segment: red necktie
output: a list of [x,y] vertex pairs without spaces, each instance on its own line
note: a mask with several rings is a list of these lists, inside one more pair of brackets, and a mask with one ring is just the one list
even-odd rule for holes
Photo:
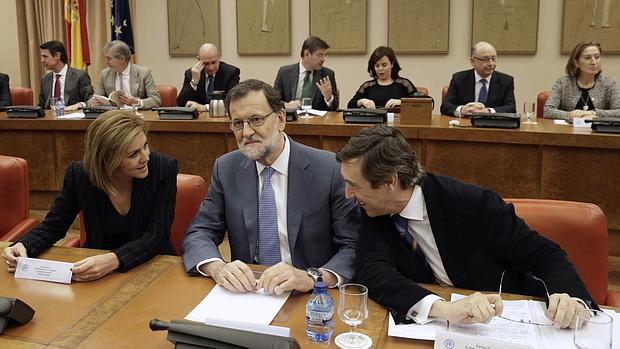
[[53,97],[57,99],[61,98],[61,91],[60,80],[61,74],[56,74],[56,78],[55,82],[54,89]]

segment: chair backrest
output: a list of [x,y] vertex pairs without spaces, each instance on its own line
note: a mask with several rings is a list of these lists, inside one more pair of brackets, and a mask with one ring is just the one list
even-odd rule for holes
[[536,116],[538,118],[543,118],[544,112],[544,106],[551,92],[547,91],[542,91],[537,95]]
[[449,86],[447,85],[442,88],[442,103],[446,96],[448,91]]
[[524,219],[529,226],[540,234],[559,244],[567,254],[568,258],[575,266],[579,275],[584,282],[593,299],[599,304],[606,304],[608,281],[608,234],[606,218],[602,210],[595,204],[577,202],[539,199],[506,199],[506,201],[512,203],[518,216]]
[[29,190],[28,167],[27,160],[16,157],[0,155],[0,238],[11,230],[16,225],[29,216]]
[[34,105],[33,98],[33,93],[32,89],[23,87],[10,87],[11,100],[13,105]]
[[420,86],[416,86],[417,92],[424,94],[426,96],[428,96],[428,89],[425,87]]
[[[176,197],[175,214],[171,230],[171,242],[177,255],[181,256],[181,244],[186,230],[197,212],[200,205],[204,199],[206,194],[206,185],[203,178],[197,175],[181,174],[177,174],[177,190]],[[86,239],[86,232],[82,213],[80,213],[80,239],[79,246],[83,246]]]
[[176,106],[177,91],[176,87],[172,85],[162,84],[157,84],[156,87],[160,95],[161,99],[161,107],[172,107]]

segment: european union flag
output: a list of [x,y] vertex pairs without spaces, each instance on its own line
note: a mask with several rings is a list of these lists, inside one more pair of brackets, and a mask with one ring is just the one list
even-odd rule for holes
[[111,34],[112,40],[122,40],[129,46],[132,54],[135,54],[134,43],[131,19],[129,0],[111,0]]

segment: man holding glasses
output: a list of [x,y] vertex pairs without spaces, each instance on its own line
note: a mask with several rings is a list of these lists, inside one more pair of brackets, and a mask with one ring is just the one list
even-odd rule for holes
[[[514,208],[493,191],[447,177],[425,172],[399,129],[383,125],[361,130],[358,135],[352,137],[337,154],[337,158],[342,164],[342,174],[346,183],[346,198],[355,198],[364,210],[357,250],[356,281],[368,287],[370,297],[390,309],[397,323],[409,321],[423,323],[436,319],[444,319],[456,323],[484,323],[501,314],[503,309],[501,292],[513,293],[544,297],[548,299],[548,307],[545,313],[556,328],[574,327],[577,312],[586,306],[597,307],[564,251],[556,244],[530,229],[523,220],[515,215]],[[418,283],[429,283],[492,292],[488,294],[475,293],[455,302],[445,301]]]
[[458,72],[453,75],[446,95],[443,99],[440,110],[443,115],[453,115],[457,117],[462,117],[470,115],[475,112],[501,112],[512,113],[516,112],[513,77],[495,70],[498,57],[495,48],[487,42],[478,42],[472,47],[470,61],[473,69]]
[[[260,80],[245,80],[230,90],[225,102],[230,122],[239,150],[223,155],[215,161],[208,194],[188,230],[183,241],[183,260],[188,273],[209,276],[225,288],[237,292],[246,292],[264,288],[266,292],[278,294],[292,290],[304,292],[312,290],[316,277],[321,276],[328,286],[335,287],[353,278],[353,267],[360,213],[355,201],[346,199],[344,195],[344,182],[340,173],[340,167],[333,153],[305,146],[294,141],[284,133],[286,120],[284,106],[278,91]],[[217,247],[228,232],[232,261],[228,263],[224,261]],[[257,281],[247,264],[260,264],[268,266]]]

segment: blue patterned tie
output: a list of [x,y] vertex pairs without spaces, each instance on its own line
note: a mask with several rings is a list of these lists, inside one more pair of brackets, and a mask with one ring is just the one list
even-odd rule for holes
[[486,84],[487,84],[487,80],[485,79],[481,79],[480,81],[482,84],[479,94],[478,102],[479,102],[486,105],[488,93],[488,90]]
[[400,235],[406,247],[412,252],[422,265],[426,274],[430,279],[428,280],[434,280],[434,275],[426,257],[424,253],[417,243],[414,243],[413,235],[409,233],[408,228],[408,219],[407,219],[397,214],[392,216],[396,230]]
[[207,83],[208,83],[207,87],[206,98],[206,102],[207,104],[211,101],[213,92],[214,90],[214,77],[212,76],[207,76]]
[[274,191],[271,182],[271,177],[275,170],[270,167],[265,167],[261,173],[262,181],[262,187],[259,199],[259,260],[261,265],[273,265],[281,261],[280,248],[280,243],[278,231],[277,214],[277,210]]

